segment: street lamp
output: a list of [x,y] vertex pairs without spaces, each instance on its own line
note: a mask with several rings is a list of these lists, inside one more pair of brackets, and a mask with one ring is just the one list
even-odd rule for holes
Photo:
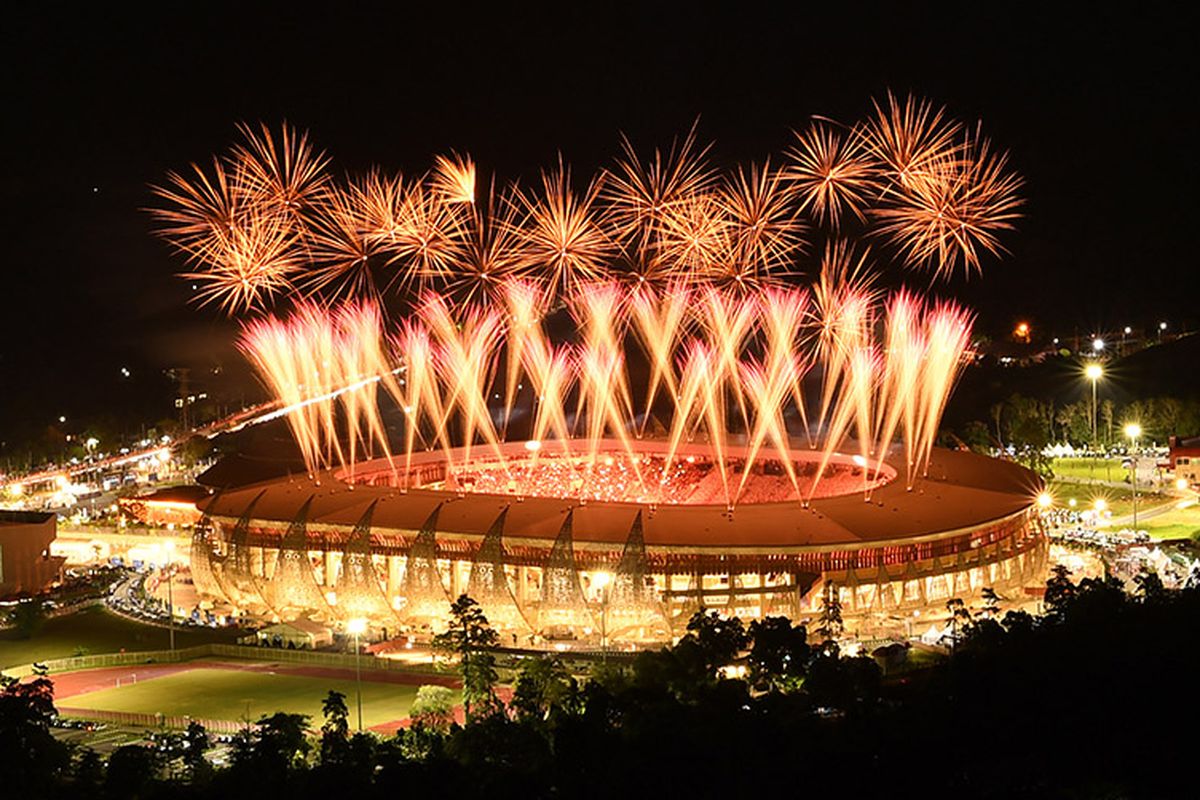
[[1124,433],[1131,441],[1130,462],[1131,460],[1131,478],[1133,493],[1133,526],[1135,533],[1137,529],[1137,455],[1136,451],[1137,443],[1137,439],[1141,436],[1142,432],[1141,426],[1137,423],[1127,423],[1124,428]]
[[1103,377],[1103,368],[1099,362],[1091,362],[1085,366],[1085,376],[1091,383],[1092,405],[1092,428],[1093,444],[1095,444],[1097,437],[1097,383],[1099,379]]
[[367,630],[367,620],[362,618],[354,618],[347,621],[346,630],[354,636],[355,649],[357,726],[359,732],[363,732],[362,711],[361,680],[361,659],[359,653],[359,636]]
[[600,590],[601,596],[601,639],[602,663],[607,664],[608,641],[607,636],[607,616],[609,600],[609,587],[612,581],[612,577],[610,573],[602,571],[595,573],[592,577],[592,584]]

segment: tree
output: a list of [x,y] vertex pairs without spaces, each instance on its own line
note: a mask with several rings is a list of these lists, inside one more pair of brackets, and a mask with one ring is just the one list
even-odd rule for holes
[[962,430],[961,440],[971,451],[979,453],[986,454],[991,450],[994,441],[987,425],[980,421],[974,420],[967,423]]
[[487,716],[500,709],[500,705],[494,689],[498,676],[495,670],[495,658],[487,649],[497,646],[498,636],[490,625],[478,603],[467,595],[463,594],[451,605],[451,621],[446,632],[434,636],[433,645],[436,649],[457,655],[463,683],[464,712],[468,722],[472,721],[477,710],[480,716]]
[[136,797],[145,794],[157,776],[162,764],[156,748],[142,744],[132,744],[117,748],[109,757],[107,766],[105,784],[106,792],[113,797],[124,798]]
[[193,782],[207,776],[211,770],[211,766],[207,760],[206,754],[211,744],[209,736],[204,726],[195,720],[190,720],[183,736],[185,746],[182,758],[189,775]]
[[13,624],[17,631],[19,637],[23,639],[29,639],[40,630],[45,621],[46,615],[43,601],[38,598],[29,598],[18,602],[12,614]]
[[993,587],[984,587],[981,591],[981,597],[984,603],[983,613],[986,618],[991,619],[995,619],[999,617],[1000,605],[1000,599]]
[[702,661],[706,673],[710,678],[715,676],[718,670],[732,663],[748,642],[744,624],[738,617],[722,618],[717,612],[700,609],[690,619],[687,626],[687,633],[680,644],[694,645]]
[[1137,596],[1142,603],[1153,603],[1162,601],[1166,596],[1166,590],[1162,581],[1158,574],[1154,572],[1144,571],[1133,578],[1137,588]]
[[1103,429],[1105,442],[1111,442],[1113,438],[1114,428],[1115,405],[1110,398],[1105,398],[1100,404],[1099,412]]
[[544,722],[551,719],[553,715],[573,711],[577,705],[578,685],[575,679],[567,670],[560,659],[552,654],[522,660],[513,696],[512,705],[520,719]]
[[331,689],[323,700],[322,711],[325,720],[321,727],[320,756],[321,765],[342,763],[346,760],[349,738],[349,713],[344,694]]
[[753,620],[749,626],[749,635],[752,643],[747,660],[752,684],[758,687],[778,691],[790,690],[798,687],[803,678],[810,653],[806,630],[803,625],[794,625],[785,617],[767,617],[761,620]]
[[1061,620],[1064,616],[1068,607],[1075,598],[1077,593],[1077,587],[1071,582],[1069,569],[1060,563],[1051,568],[1051,574],[1046,583],[1046,589],[1044,597],[1047,618],[1054,620]]
[[55,739],[50,731],[51,723],[57,713],[53,703],[53,683],[41,672],[32,679],[24,682],[0,674],[0,775],[7,795],[14,797],[34,797],[48,794],[48,787],[69,765],[69,752],[67,746]]
[[1004,439],[1002,429],[1002,420],[1005,406],[1003,402],[999,402],[992,405],[989,410],[994,425],[996,437],[996,441],[1002,449],[1004,446]]
[[971,619],[970,612],[961,598],[950,598],[945,605],[950,615],[951,635],[951,645],[952,649],[956,648],[959,640],[961,627],[970,625]]
[[448,731],[453,721],[454,692],[449,687],[434,685],[423,685],[418,688],[413,704],[410,709],[410,716],[414,724],[443,734]]
[[281,784],[286,778],[287,774],[304,763],[310,748],[307,736],[308,715],[277,712],[272,715],[261,717],[253,728],[246,728],[234,736],[233,763],[236,770],[247,773],[247,777],[271,783]]

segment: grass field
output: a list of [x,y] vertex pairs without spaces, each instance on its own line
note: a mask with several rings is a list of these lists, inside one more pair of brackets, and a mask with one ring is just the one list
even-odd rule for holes
[[[322,701],[331,689],[344,693],[351,712],[351,725],[356,725],[355,690],[356,684],[352,674],[347,677],[324,677],[275,673],[270,671],[199,667],[139,682],[68,697],[61,700],[60,705],[68,708],[185,716],[236,721],[254,720],[277,711],[307,714],[319,725]],[[362,687],[364,727],[370,727],[406,717],[417,690],[417,685],[374,682],[363,678]]]
[[[84,651],[89,654],[167,649],[170,640],[167,629],[131,621],[112,613],[101,607],[92,607],[71,615],[47,620],[41,630],[29,639],[19,639],[16,630],[0,630],[0,668],[57,658],[70,657]],[[233,643],[239,634],[234,631],[179,628],[176,632],[176,645],[180,648],[216,642]]]
[[1062,479],[1081,479],[1115,481],[1122,481],[1128,476],[1128,470],[1122,467],[1120,459],[1084,458],[1058,458],[1053,460],[1052,468],[1056,477]]
[[[1068,507],[1072,498],[1077,502],[1075,508],[1081,511],[1093,508],[1096,498],[1103,498],[1115,518],[1131,514],[1133,506],[1133,493],[1131,488],[1121,488],[1080,483],[1067,480],[1052,480],[1049,486],[1049,491],[1054,498],[1057,507]],[[1138,491],[1138,510],[1145,510],[1168,501],[1166,496]]]
[[1146,530],[1153,539],[1178,539],[1189,538],[1200,541],[1200,506],[1192,506],[1183,510],[1175,509],[1147,520],[1143,522],[1139,520],[1139,528]]

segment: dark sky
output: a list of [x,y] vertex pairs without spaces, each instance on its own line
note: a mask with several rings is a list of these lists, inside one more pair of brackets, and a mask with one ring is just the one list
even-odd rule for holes
[[[173,276],[182,266],[150,232],[147,184],[229,145],[239,120],[295,123],[308,129],[342,169],[384,166],[419,172],[435,153],[464,149],[505,178],[529,177],[561,152],[582,172],[609,162],[623,130],[639,143],[667,142],[700,115],[700,130],[724,162],[763,156],[786,147],[789,131],[815,113],[853,121],[889,88],[926,95],[963,120],[978,120],[1026,178],[1027,218],[1006,241],[1012,255],[985,263],[984,277],[940,288],[977,308],[983,329],[1003,332],[1019,317],[1059,332],[1157,323],[1196,324],[1192,223],[1197,215],[1196,61],[1186,24],[1136,6],[1111,15],[1094,5],[1072,20],[999,10],[917,14],[910,3],[886,15],[852,5],[842,14],[732,3],[718,16],[704,15],[698,2],[618,11],[565,2],[555,13],[521,12],[518,4],[497,4],[482,18],[463,4],[440,3],[445,15],[415,15],[411,3],[324,4],[324,11],[306,11],[302,3],[146,3],[141,14],[116,4],[28,4],[28,10],[8,9],[2,26],[6,161],[1,177],[5,247],[0,316],[0,441],[65,414],[87,415],[112,404],[160,403],[161,387],[144,375],[227,351],[231,330],[212,313],[189,306],[187,285]],[[118,373],[127,364],[138,373],[129,381]]]

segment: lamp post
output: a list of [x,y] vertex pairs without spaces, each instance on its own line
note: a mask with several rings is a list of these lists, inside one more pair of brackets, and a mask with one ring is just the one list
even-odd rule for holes
[[361,680],[361,662],[359,654],[359,636],[367,630],[367,621],[362,618],[354,618],[347,621],[347,631],[354,636],[355,654],[356,692],[357,718],[357,728],[359,733],[363,732],[362,711]]
[[1094,445],[1097,440],[1097,382],[1103,375],[1103,368],[1099,362],[1092,362],[1087,365],[1085,369],[1085,376],[1091,383],[1092,408],[1091,409],[1091,423],[1093,442]]
[[1137,504],[1138,499],[1137,490],[1137,455],[1136,451],[1137,441],[1143,431],[1138,423],[1129,423],[1124,428],[1124,433],[1131,441],[1131,480],[1133,492],[1133,526],[1136,533],[1137,527],[1137,513],[1138,509]]
[[593,575],[592,582],[601,592],[601,623],[600,627],[601,639],[602,663],[607,664],[608,641],[607,634],[607,616],[609,600],[609,588],[613,579],[610,573],[601,571]]

